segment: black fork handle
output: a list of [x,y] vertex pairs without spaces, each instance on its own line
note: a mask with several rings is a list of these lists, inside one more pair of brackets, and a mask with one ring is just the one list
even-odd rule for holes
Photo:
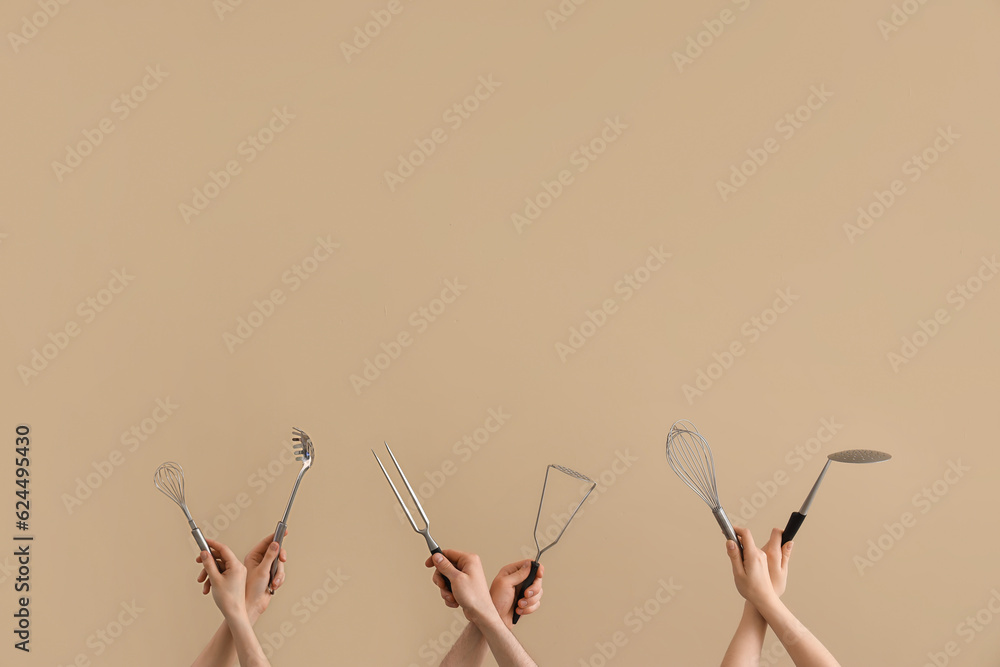
[[516,625],[520,617],[518,604],[524,597],[526,591],[532,585],[536,578],[539,565],[538,561],[532,560],[529,574],[523,582],[519,586],[515,597],[512,623]]
[[[444,575],[439,573],[445,583],[445,587],[448,592],[452,592],[451,581]],[[441,554],[443,558],[447,558],[443,553],[439,546],[431,551],[432,557],[434,553],[435,554]]]
[[793,512],[788,521],[782,535],[782,546],[794,538],[805,519],[807,516],[798,512]]

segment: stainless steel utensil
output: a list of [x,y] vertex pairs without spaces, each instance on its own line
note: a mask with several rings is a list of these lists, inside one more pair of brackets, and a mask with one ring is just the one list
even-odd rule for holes
[[[155,486],[181,508],[188,522],[193,537],[201,550],[212,553],[210,548],[188,509],[185,496],[185,478],[183,468],[176,462],[166,462],[157,467],[153,477]],[[219,563],[220,572],[223,568],[223,564]]]
[[[442,553],[441,549],[431,536],[429,530],[430,522],[424,511],[417,495],[410,485],[402,469],[388,445],[384,443],[389,454],[399,474],[409,493],[424,524],[424,528],[419,528],[417,524],[399,493],[389,474],[374,450],[372,452],[391,487],[397,499],[404,511],[414,531],[423,536],[431,554]],[[450,592],[451,588],[450,581],[442,575],[446,583],[446,587]]]
[[694,491],[711,509],[725,537],[737,543],[742,557],[743,549],[742,544],[735,531],[719,500],[715,476],[714,458],[707,441],[689,420],[679,420],[671,426],[666,443],[666,456],[671,467],[686,485]]
[[881,451],[862,449],[856,449],[837,452],[828,455],[828,459],[812,488],[798,512],[793,512],[783,532],[782,545],[793,539],[804,521],[824,477],[831,462],[838,462],[859,464],[881,462],[891,459],[891,455]]
[[[557,465],[551,464],[547,466],[533,534],[537,555],[531,564],[531,568],[528,576],[518,587],[514,603],[513,623],[515,624],[519,621],[518,605],[525,592],[535,580],[540,563],[540,558],[543,553],[559,542],[571,522],[596,486],[596,482],[584,475],[569,468]],[[555,539],[545,546],[541,547],[538,538],[538,527],[545,495],[550,470],[555,470],[586,483],[590,485],[588,490],[564,524]]]
[[[297,476],[283,515],[276,527],[273,540],[279,543],[279,555],[281,545],[287,529],[287,523],[291,508],[304,475],[313,465],[315,458],[315,450],[310,438],[305,432],[294,426],[292,440],[294,444],[293,449],[296,461],[302,461],[302,466]],[[275,558],[270,570],[269,591],[278,567],[279,559]]]

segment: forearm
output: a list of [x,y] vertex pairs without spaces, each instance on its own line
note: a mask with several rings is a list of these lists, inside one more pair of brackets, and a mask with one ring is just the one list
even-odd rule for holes
[[820,641],[802,624],[780,600],[775,598],[757,606],[760,612],[781,642],[789,656],[797,667],[840,667],[839,663]]
[[267,659],[253,630],[252,624],[246,614],[232,614],[227,619],[234,641],[239,662],[242,667],[271,667]]
[[441,663],[439,667],[479,667],[485,659],[488,648],[487,641],[477,626],[470,622]]
[[[237,659],[237,653],[235,643],[228,623],[224,620],[210,641],[193,663],[191,667],[231,667]],[[259,617],[258,613],[248,611],[248,615],[251,625],[254,625]]]
[[191,667],[230,667],[236,658],[235,645],[228,625],[224,620],[210,641],[198,656]]
[[484,615],[476,619],[475,623],[486,640],[493,655],[500,667],[538,667],[520,644],[500,617],[493,610],[493,613]]
[[745,602],[743,615],[722,662],[720,667],[756,667],[759,663],[768,624],[764,618],[751,603]]

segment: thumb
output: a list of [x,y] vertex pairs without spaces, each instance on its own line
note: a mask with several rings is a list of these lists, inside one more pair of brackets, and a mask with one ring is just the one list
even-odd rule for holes
[[727,553],[731,561],[734,575],[741,575],[745,574],[743,561],[741,557],[735,541],[731,540],[727,540]]
[[272,564],[279,554],[280,548],[277,542],[272,542],[264,553],[262,560],[259,567],[263,567],[269,571]]
[[462,573],[449,560],[439,553],[436,553],[432,555],[431,559],[437,571],[450,580],[454,581],[456,576]]
[[217,564],[214,558],[208,551],[201,551],[201,561],[203,566],[209,577],[210,581],[215,582],[220,575]]

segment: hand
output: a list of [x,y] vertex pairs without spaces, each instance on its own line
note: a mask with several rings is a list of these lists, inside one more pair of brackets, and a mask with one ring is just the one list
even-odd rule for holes
[[[248,570],[246,591],[245,595],[248,613],[257,616],[262,615],[269,605],[275,591],[284,583],[284,562],[288,560],[286,551],[273,541],[273,533],[260,541],[244,558],[244,564]],[[275,558],[279,561],[273,582],[270,582],[270,570]]]
[[[525,560],[503,566],[490,586],[490,596],[497,611],[508,627],[512,627],[514,604],[518,588],[530,573],[531,560]],[[540,564],[535,580],[525,593],[525,597],[519,603],[519,614],[523,616],[533,613],[539,609],[541,596],[543,592],[542,581],[544,566]],[[460,607],[454,595],[448,588],[440,572],[435,571],[431,579],[439,589],[440,594],[446,605],[451,608]],[[430,556],[425,562],[425,566],[434,567]]]
[[473,622],[491,616],[498,616],[487,586],[480,559],[477,555],[448,549],[443,551],[444,555],[435,553],[428,560],[431,566],[435,567],[438,574],[445,576],[450,581],[454,600],[462,607],[467,619]]
[[[514,604],[520,585],[529,575],[532,561],[529,559],[503,566],[492,583],[490,589],[490,594],[496,609],[508,627],[512,627],[513,621]],[[538,568],[535,580],[532,584],[524,593],[524,597],[518,602],[518,614],[524,616],[533,613],[539,609],[542,592],[542,579],[544,566],[540,564]]]
[[[269,550],[273,537],[273,533],[260,541],[245,557],[243,561],[248,573],[245,599],[248,613],[252,621],[264,613],[269,605],[272,594],[267,591],[271,564],[274,560],[273,555]],[[279,563],[271,589],[275,591],[284,583],[284,564],[287,560],[287,553],[283,547],[278,554]],[[211,590],[211,581],[204,566],[197,579],[198,583],[203,583],[203,594],[208,594]],[[216,561],[220,561],[219,553],[214,548],[212,554]],[[200,553],[195,562],[203,563]]]
[[206,567],[214,600],[221,611],[228,620],[235,617],[246,616],[245,591],[247,570],[227,545],[207,538],[208,545],[218,554],[224,565],[226,571],[220,572],[215,559],[207,552],[201,552],[202,562]]
[[763,602],[778,598],[772,583],[768,555],[756,547],[750,531],[741,527],[736,527],[735,531],[741,540],[743,547],[743,559],[740,558],[740,553],[735,542],[727,539],[727,549],[732,565],[736,587],[742,597],[759,608]]
[[790,556],[794,542],[790,541],[783,546],[781,544],[783,530],[773,527],[770,539],[763,549],[767,557],[769,574],[775,594],[779,597],[785,592]]

